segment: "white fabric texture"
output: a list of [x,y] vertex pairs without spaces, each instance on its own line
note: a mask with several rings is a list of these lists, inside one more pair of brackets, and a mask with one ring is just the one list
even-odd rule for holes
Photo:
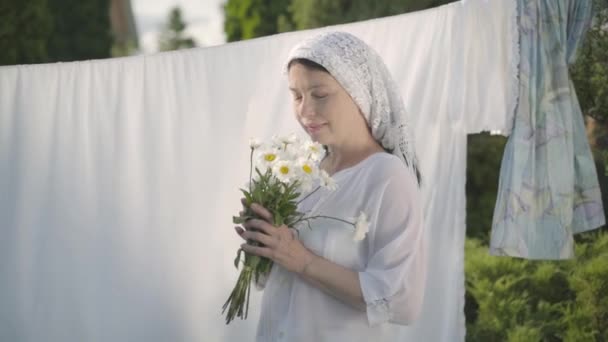
[[[223,46],[107,60],[0,68],[0,310],[0,341],[245,341],[253,338],[258,323],[261,293],[253,291],[249,318],[226,325],[220,311],[238,275],[232,263],[241,240],[232,229],[231,217],[240,211],[239,189],[249,176],[249,137],[269,138],[272,134],[294,132],[300,129],[293,115],[283,66],[290,49],[303,39],[327,29],[282,34]],[[465,332],[464,307],[464,270],[466,134],[483,130],[505,130],[509,127],[515,87],[513,14],[515,2],[470,0],[420,12],[328,28],[349,32],[365,41],[380,54],[401,90],[425,180],[419,200],[423,207],[429,266],[420,318],[407,327],[399,326],[399,341],[463,341]]]
[[324,67],[341,85],[348,93],[357,105],[371,130],[373,136],[385,148],[401,159],[414,173],[420,179],[418,164],[415,153],[415,148],[407,125],[409,121],[398,89],[380,56],[363,41],[348,32],[324,32],[305,40],[292,49],[286,62],[287,68],[292,60],[300,58],[310,60]]
[[[351,167],[340,171],[333,175],[338,187],[335,191],[320,189],[308,197],[308,193],[302,194],[298,210],[307,213],[307,217],[319,215],[347,219],[353,223],[361,211],[366,213],[370,223],[369,230],[362,241],[354,241],[355,228],[340,221],[324,218],[317,218],[310,221],[310,226],[303,222],[298,225],[299,238],[305,246],[326,259],[358,272],[364,299],[367,304],[367,311],[361,311],[350,306],[321,291],[293,273],[287,271],[279,265],[274,264],[264,291],[256,340],[261,342],[281,340],[290,341],[395,341],[399,337],[400,325],[412,324],[421,311],[426,277],[426,261],[422,215],[422,206],[416,177],[402,162],[399,157],[380,151]],[[381,324],[388,322],[397,324]]]

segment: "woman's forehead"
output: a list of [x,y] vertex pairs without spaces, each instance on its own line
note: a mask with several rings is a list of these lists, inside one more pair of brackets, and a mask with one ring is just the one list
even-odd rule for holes
[[303,87],[307,89],[320,88],[325,87],[329,87],[333,85],[337,82],[329,73],[318,70],[314,70],[301,65],[295,65],[290,68],[288,76],[289,82],[289,88],[293,90],[296,88],[299,88]]

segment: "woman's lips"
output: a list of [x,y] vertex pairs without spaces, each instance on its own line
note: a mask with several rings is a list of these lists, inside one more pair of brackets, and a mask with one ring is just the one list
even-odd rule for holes
[[314,124],[310,125],[305,125],[306,129],[309,133],[316,133],[326,124]]

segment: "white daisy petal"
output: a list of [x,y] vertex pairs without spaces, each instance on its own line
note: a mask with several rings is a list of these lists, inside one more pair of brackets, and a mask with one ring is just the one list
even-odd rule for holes
[[254,149],[258,149],[262,144],[260,140],[252,137],[252,138],[249,139],[249,144],[250,148]]
[[356,241],[360,241],[364,239],[369,229],[369,222],[367,221],[367,217],[365,213],[361,212],[355,223],[355,231],[353,236],[353,240]]
[[320,185],[325,188],[331,191],[335,191],[337,189],[337,185],[334,179],[324,170],[320,170]]
[[305,155],[310,159],[318,162],[318,161],[322,160],[323,157],[325,153],[325,149],[324,149],[322,144],[308,140],[303,144],[302,148],[304,152]]

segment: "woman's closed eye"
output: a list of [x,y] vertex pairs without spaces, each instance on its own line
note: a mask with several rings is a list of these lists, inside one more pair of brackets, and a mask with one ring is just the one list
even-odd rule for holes
[[[329,96],[326,94],[311,94],[311,98],[319,100],[327,98]],[[293,96],[293,100],[297,102],[301,101],[303,96],[294,94]]]
[[302,95],[298,93],[297,93],[294,91],[291,92],[292,98],[295,101],[300,101],[302,99]]

